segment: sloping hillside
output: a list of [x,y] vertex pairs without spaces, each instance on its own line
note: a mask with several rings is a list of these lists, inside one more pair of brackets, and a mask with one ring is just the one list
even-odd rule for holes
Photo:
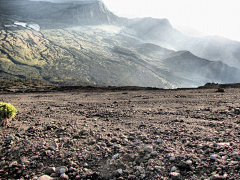
[[[181,33],[173,29],[167,19],[159,20],[149,18],[130,20],[120,18],[111,13],[101,2],[90,2],[53,4],[47,2],[9,1],[1,0],[0,10],[2,23],[0,27],[0,77],[9,77],[26,78],[43,80],[53,83],[63,85],[81,85],[83,84],[111,86],[145,86],[164,88],[189,87],[196,87],[204,84],[208,82],[227,83],[236,83],[240,74],[239,69],[230,67],[223,63],[210,61],[206,59],[200,58],[186,51],[172,51],[169,42],[174,40],[173,35],[170,39],[170,34],[174,34],[177,38]],[[154,44],[154,40],[160,42],[161,46]],[[121,26],[128,23],[127,27]],[[152,43],[148,43],[150,37]],[[161,36],[157,37],[160,31]]]

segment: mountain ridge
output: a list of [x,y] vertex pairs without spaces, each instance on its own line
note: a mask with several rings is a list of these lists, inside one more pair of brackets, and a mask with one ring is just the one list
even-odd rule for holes
[[[142,37],[145,41],[156,44],[160,45],[164,45],[166,47],[179,51],[183,50],[187,50],[198,56],[202,58],[208,59],[212,61],[221,61],[230,66],[240,68],[240,42],[217,36],[201,37],[190,37],[185,35],[176,29],[169,25],[170,23],[164,26],[160,23],[157,23],[162,20],[151,18],[144,18],[140,19],[132,20],[132,24],[128,25],[124,32],[133,34],[137,37]],[[141,21],[145,21],[148,20],[148,22],[144,23]],[[155,27],[150,29],[150,32],[148,27]]]
[[[229,83],[236,83],[240,74],[240,70],[236,68],[232,68],[223,63],[214,62],[198,57],[187,51],[174,51],[149,42],[149,34],[152,34],[151,40],[156,40],[156,36],[160,34],[161,38],[160,44],[167,44],[175,39],[169,34],[173,34],[177,37],[182,34],[173,28],[167,19],[156,19],[152,18],[134,19],[125,19],[116,16],[107,9],[102,2],[96,2],[87,4],[77,3],[77,5],[73,3],[50,3],[50,7],[45,6],[50,2],[33,2],[35,8],[29,10],[32,11],[38,7],[36,19],[28,17],[28,12],[18,11],[9,14],[3,13],[4,7],[0,6],[1,19],[2,21],[0,37],[0,75],[3,76],[37,79],[44,80],[55,84],[66,85],[73,85],[86,84],[108,86],[135,86],[167,88],[190,87],[196,87],[204,84],[208,82]],[[44,8],[51,9],[51,12],[57,12],[45,19],[38,19],[40,13]],[[20,9],[29,9],[29,4],[23,3]],[[39,25],[40,29],[31,28],[30,24]],[[61,13],[63,18],[57,21],[54,19]],[[63,19],[68,19],[73,16],[72,21],[67,22]],[[15,9],[13,4],[9,9]],[[8,1],[9,4],[17,1]],[[131,31],[137,33],[131,35]],[[6,0],[1,0],[0,2],[6,2]],[[28,8],[24,8],[26,4]]]
[[0,8],[1,14],[6,15],[13,15],[20,16],[20,18],[27,20],[53,20],[57,22],[60,22],[68,24],[81,25],[86,25],[109,24],[113,24],[119,21],[120,18],[115,15],[106,8],[104,4],[100,1],[80,1],[76,3],[55,3],[40,1],[30,1],[18,0],[20,1],[14,0],[10,1],[6,0],[0,0],[1,5]]

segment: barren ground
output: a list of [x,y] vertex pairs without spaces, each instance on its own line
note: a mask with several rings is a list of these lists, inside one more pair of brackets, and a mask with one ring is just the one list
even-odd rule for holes
[[18,110],[17,116],[11,121],[7,127],[0,127],[0,179],[35,179],[39,178],[72,179],[209,179],[238,179],[240,175],[240,157],[239,153],[240,143],[239,123],[240,88],[229,88],[220,93],[213,89],[169,90],[107,91],[100,90],[57,92],[0,94],[0,101],[12,103]]

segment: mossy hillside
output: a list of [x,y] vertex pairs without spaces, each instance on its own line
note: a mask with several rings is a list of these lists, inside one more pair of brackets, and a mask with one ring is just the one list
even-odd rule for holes
[[[181,54],[148,43],[142,44],[137,39],[103,30],[100,26],[76,26],[75,27],[61,28],[56,29],[52,28],[35,31],[30,29],[18,28],[14,30],[5,29],[0,31],[0,76],[9,76],[19,78],[24,78],[44,80],[55,84],[66,85],[85,85],[136,86],[150,86],[164,88],[198,86],[207,82],[220,80],[223,78],[215,79],[209,76],[203,78],[201,74],[207,74],[213,70],[210,61],[203,61],[203,72],[199,73],[198,66],[191,67],[189,62],[196,64],[200,61],[198,57],[188,56],[185,58],[181,58]],[[172,59],[191,69],[193,71],[182,71],[177,66],[173,66],[169,63]],[[223,68],[222,75],[226,72]],[[179,59],[173,58],[179,55]],[[233,79],[238,76],[232,75]]]
[[[104,85],[117,85],[132,84],[128,80],[131,73],[124,73],[125,70],[130,71],[134,70],[138,71],[142,68],[133,63],[127,63],[128,59],[122,61],[112,54],[111,49],[114,44],[102,41],[105,35],[101,34],[97,35],[91,32],[91,29],[87,28],[59,29],[50,29],[39,32],[35,32],[31,30],[6,31],[2,30],[2,38],[3,42],[1,43],[2,55],[9,60],[5,62],[0,66],[3,71],[19,77],[44,79],[51,82],[56,83],[70,84],[70,82],[76,84],[80,82],[82,83]],[[124,74],[124,79],[119,80],[120,74]],[[117,43],[120,41],[115,39],[116,40],[109,41]],[[105,37],[107,40],[109,37]]]
[[7,54],[10,59],[16,63],[25,64],[32,66],[34,65],[40,67],[46,64],[46,60],[44,58],[43,59],[41,54],[47,50],[46,46],[48,43],[46,39],[42,38],[40,33],[29,30],[7,31],[2,30],[0,35],[0,41],[1,39],[0,48],[2,49],[2,53],[3,53]]

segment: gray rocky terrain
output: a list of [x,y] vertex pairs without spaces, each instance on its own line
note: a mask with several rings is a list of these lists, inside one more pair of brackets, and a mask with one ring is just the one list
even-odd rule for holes
[[0,127],[0,179],[172,179],[176,180],[187,179],[238,179],[240,166],[239,145],[240,88],[226,88],[221,91],[216,89],[154,90],[119,90],[83,89],[78,91],[30,93],[9,93],[0,95],[0,100],[14,105],[18,110],[17,116],[5,127]]

